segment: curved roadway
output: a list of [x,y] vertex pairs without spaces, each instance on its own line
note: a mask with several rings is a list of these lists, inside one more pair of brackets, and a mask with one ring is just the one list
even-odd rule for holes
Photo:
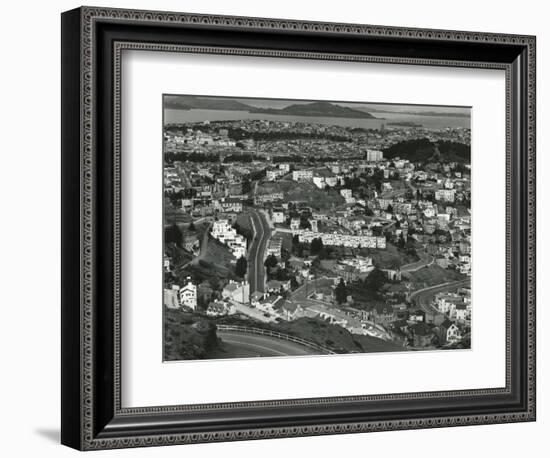
[[426,266],[431,266],[434,262],[434,257],[426,253],[419,253],[420,260],[409,264],[404,265],[400,268],[401,272],[415,272]]
[[436,285],[415,291],[411,294],[410,299],[412,301],[418,306],[425,311],[438,310],[430,303],[435,295],[442,292],[451,291],[455,290],[461,287],[467,287],[471,285],[471,280],[469,277],[468,279]]
[[217,335],[222,341],[221,348],[218,357],[225,358],[239,358],[254,357],[277,356],[294,356],[319,354],[319,352],[313,349],[295,342],[284,340],[269,336],[236,332],[228,332],[218,331]]
[[268,240],[271,234],[271,231],[265,217],[256,210],[251,210],[250,214],[250,218],[253,226],[254,236],[250,246],[249,255],[250,266],[249,271],[249,280],[251,293],[256,291],[265,292],[265,277],[264,256]]

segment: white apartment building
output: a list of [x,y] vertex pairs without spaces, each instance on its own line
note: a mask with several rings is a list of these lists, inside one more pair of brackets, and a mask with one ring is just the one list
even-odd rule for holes
[[307,180],[311,180],[313,177],[313,171],[311,170],[296,170],[292,172],[292,179],[295,181]]
[[194,311],[197,307],[197,287],[191,281],[189,277],[188,277],[186,285],[180,288],[179,292],[180,298],[180,302],[181,306],[185,306],[190,308]]
[[269,181],[274,181],[283,176],[287,173],[284,169],[275,169],[273,170],[267,170],[266,173],[266,179]]
[[366,160],[369,162],[383,161],[383,152],[379,150],[375,150],[367,149],[366,156]]
[[284,171],[284,173],[286,173],[290,172],[290,164],[288,163],[280,163],[278,167],[279,167],[280,170]]
[[320,189],[324,189],[326,185],[325,178],[321,176],[316,176],[312,178],[314,184]]
[[232,228],[227,219],[220,219],[222,220],[215,221],[212,227],[212,236],[222,243],[226,244],[230,249],[234,257],[237,259],[246,255],[247,243],[246,239],[242,236],[238,234],[234,228]]
[[346,200],[352,198],[352,190],[350,189],[341,189],[340,192],[341,196],[345,198]]
[[436,191],[435,192],[435,199],[441,201],[450,202],[454,202],[455,200],[455,190],[453,189],[440,189]]
[[256,195],[255,198],[255,205],[259,205],[263,204],[267,202],[272,202],[283,199],[284,195],[282,192],[276,192],[278,193],[273,193],[260,195]]
[[290,229],[293,230],[298,230],[300,226],[300,219],[298,218],[292,218],[290,222]]
[[372,258],[368,257],[358,257],[354,258],[340,260],[340,263],[346,265],[350,266],[356,269],[361,273],[368,273],[374,269],[374,266],[372,262]]
[[388,207],[388,206],[392,205],[393,201],[390,199],[386,199],[378,198],[377,200],[379,205],[382,210],[386,210]]
[[386,241],[385,237],[357,235],[334,234],[326,233],[320,233],[306,230],[302,231],[299,230],[294,233],[297,233],[300,242],[311,243],[314,238],[321,238],[324,245],[342,246],[356,248],[360,247],[363,248],[371,248],[386,249]]
[[272,213],[272,217],[273,223],[277,223],[281,224],[285,222],[285,213],[283,209],[273,209]]
[[310,219],[309,222],[311,227],[311,231],[316,232],[318,232],[318,220],[314,219]]

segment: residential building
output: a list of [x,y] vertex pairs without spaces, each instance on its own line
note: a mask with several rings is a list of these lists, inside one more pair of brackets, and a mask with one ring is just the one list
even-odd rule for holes
[[165,288],[164,291],[164,305],[168,308],[172,309],[176,309],[180,307],[179,296],[178,291],[179,293],[179,286],[173,285],[171,289]]
[[461,338],[460,330],[457,325],[449,320],[445,320],[444,322],[439,325],[439,331],[438,335],[440,340],[440,344],[453,343],[457,341]]
[[313,232],[313,231],[293,229],[298,236],[300,242],[307,243],[311,243],[314,238],[321,238],[324,245],[328,245],[341,246],[353,248],[371,248],[386,249],[386,241],[385,237],[358,235],[337,234]]
[[377,150],[367,149],[366,154],[366,160],[369,162],[373,162],[382,161],[383,159],[383,152],[379,150]]
[[286,219],[284,210],[281,208],[274,208],[272,211],[272,219],[273,223],[280,224],[284,223]]
[[342,189],[341,188],[340,193],[346,200],[352,198],[352,190],[350,189]]
[[191,281],[190,276],[187,279],[187,284],[180,288],[179,293],[179,297],[181,306],[183,306],[193,309],[191,310],[196,310],[197,306],[197,287]]
[[299,230],[300,226],[300,218],[292,218],[290,222],[290,229],[293,230]]
[[303,181],[312,180],[313,176],[313,171],[311,170],[307,170],[301,169],[303,170],[294,170],[292,173],[292,179],[295,181]]
[[435,191],[435,199],[439,201],[450,202],[454,202],[455,200],[455,194],[457,192],[453,189],[440,189]]
[[268,242],[266,249],[266,257],[273,256],[274,256],[278,259],[281,259],[282,249],[282,239],[279,237],[271,237]]
[[271,280],[267,282],[266,287],[267,292],[270,293],[278,294],[284,291],[289,291],[291,286],[289,280],[285,281]]
[[230,300],[239,303],[244,304],[249,303],[250,299],[250,285],[247,281],[243,282],[236,282],[230,279],[230,282],[226,285],[222,291],[222,298]]
[[272,169],[266,171],[266,179],[269,181],[275,181],[280,177],[284,176],[287,172],[284,171],[286,170],[280,169]]
[[234,228],[232,228],[227,219],[222,219],[214,222],[212,228],[212,236],[229,247],[234,258],[237,259],[246,255],[247,243],[246,238],[238,234]]

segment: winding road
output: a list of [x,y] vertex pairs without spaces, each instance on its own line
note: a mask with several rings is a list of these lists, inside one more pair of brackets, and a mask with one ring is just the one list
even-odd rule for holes
[[313,349],[295,342],[283,340],[269,336],[244,333],[218,331],[217,335],[222,341],[220,350],[216,356],[222,358],[239,358],[254,357],[277,356],[294,356],[319,354],[319,352]]
[[265,272],[264,261],[266,248],[271,232],[269,225],[264,216],[256,210],[252,209],[249,214],[253,228],[254,236],[249,249],[249,270],[248,275],[251,288],[251,292],[259,291],[260,292],[265,292]]
[[422,289],[415,291],[411,294],[410,300],[425,311],[431,311],[438,310],[430,303],[435,295],[442,292],[455,290],[461,287],[466,287],[471,285],[471,280],[469,277],[468,279],[445,283]]
[[404,265],[400,268],[401,272],[414,272],[426,266],[431,266],[434,262],[434,258],[430,255],[426,253],[420,253],[417,255],[421,258],[420,260],[410,264]]

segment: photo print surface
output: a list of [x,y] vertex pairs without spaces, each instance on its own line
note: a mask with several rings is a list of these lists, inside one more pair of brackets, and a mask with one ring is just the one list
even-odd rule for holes
[[292,100],[165,94],[163,104],[163,361],[348,354],[356,353],[470,349],[471,313],[471,107],[304,100]]

